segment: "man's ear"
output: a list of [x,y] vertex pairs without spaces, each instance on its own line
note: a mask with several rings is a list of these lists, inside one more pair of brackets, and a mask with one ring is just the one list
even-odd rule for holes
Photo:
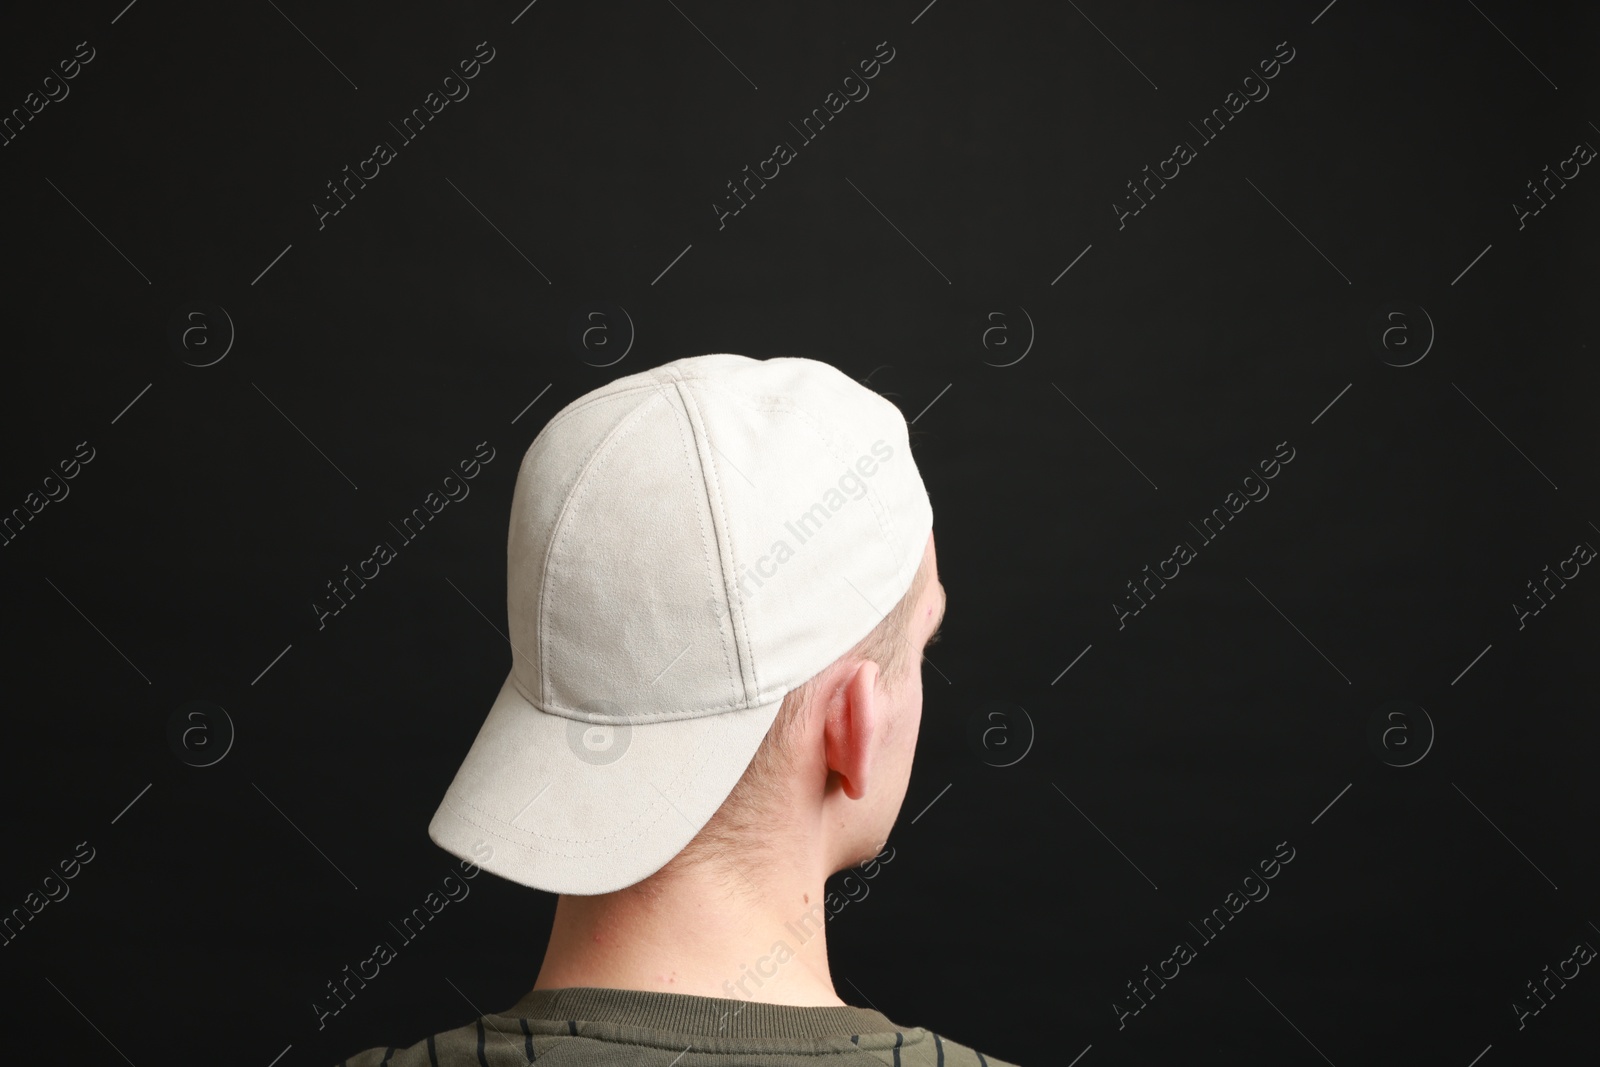
[[827,764],[830,771],[838,774],[846,796],[857,801],[865,795],[868,784],[868,773],[875,756],[878,718],[881,711],[876,702],[878,664],[868,660],[858,664],[839,689],[829,712],[824,728]]

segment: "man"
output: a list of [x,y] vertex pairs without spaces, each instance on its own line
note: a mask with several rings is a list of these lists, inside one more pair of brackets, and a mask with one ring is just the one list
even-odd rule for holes
[[560,895],[548,947],[532,990],[513,1007],[401,1049],[371,1049],[345,1061],[352,1067],[471,1064],[804,1065],[1009,1066],[923,1028],[909,1028],[840,999],[827,965],[824,879],[879,856],[905,797],[921,715],[920,659],[944,616],[928,496],[912,459],[904,416],[887,400],[820,361],[716,354],[684,359],[617,380],[570,403],[535,438],[518,471],[508,543],[508,617],[513,667],[428,830],[450,853],[508,879]]

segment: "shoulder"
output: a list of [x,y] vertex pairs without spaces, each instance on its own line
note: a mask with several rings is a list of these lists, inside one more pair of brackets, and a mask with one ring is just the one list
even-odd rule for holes
[[485,1040],[505,1040],[504,1035],[487,1032],[481,1019],[462,1027],[432,1035],[407,1047],[372,1048],[355,1054],[340,1062],[339,1067],[450,1067],[457,1064],[478,1064],[482,1055]]
[[[928,1064],[946,1067],[1019,1067],[1012,1063],[961,1044],[930,1030],[919,1028],[906,1032],[907,1045],[914,1044],[919,1046]],[[913,1062],[919,1062],[914,1056]]]

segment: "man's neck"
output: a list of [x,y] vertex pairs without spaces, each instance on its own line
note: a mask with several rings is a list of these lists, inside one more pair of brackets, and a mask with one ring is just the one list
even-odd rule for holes
[[599,896],[561,896],[535,989],[587,986],[665,992],[803,1006],[837,1006],[845,1003],[835,992],[829,971],[825,937],[824,876],[801,864],[750,861],[741,867],[669,867],[638,886]]

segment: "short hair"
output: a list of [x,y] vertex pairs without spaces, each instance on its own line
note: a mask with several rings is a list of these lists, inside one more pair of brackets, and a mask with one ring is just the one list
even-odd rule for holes
[[922,595],[931,577],[931,569],[925,557],[913,577],[910,589],[865,637],[825,670],[786,694],[774,721],[739,781],[709,821],[671,863],[694,864],[710,858],[735,861],[780,818],[784,801],[779,788],[782,775],[792,760],[794,747],[813,710],[821,677],[842,661],[872,661],[879,666],[879,684],[891,693],[898,687],[914,648],[909,634]]

